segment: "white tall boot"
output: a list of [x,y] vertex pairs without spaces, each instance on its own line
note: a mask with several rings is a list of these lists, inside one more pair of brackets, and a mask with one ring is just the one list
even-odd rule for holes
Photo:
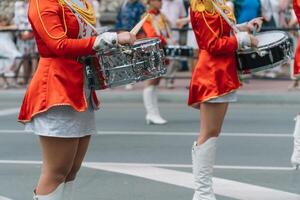
[[212,184],[212,178],[214,162],[215,162],[216,149],[217,137],[213,137],[209,139],[203,144],[202,145],[198,145],[195,143],[192,149],[193,170],[195,185],[195,191],[194,195],[193,200],[216,200],[216,198],[213,191]]
[[297,169],[300,167],[300,115],[298,115],[295,119],[296,123],[295,121],[294,138],[294,146],[293,153],[291,158],[291,162],[293,166]]
[[160,114],[158,106],[157,91],[156,86],[152,85],[147,87],[146,87],[143,92],[143,98],[144,104],[146,111],[146,120],[147,124],[156,124],[160,125],[165,124],[168,122],[160,116]]
[[74,181],[68,181],[70,182],[66,182],[64,185],[63,194],[63,198],[61,199],[66,200],[73,200],[74,186]]
[[38,195],[34,194],[33,199],[34,200],[65,200],[62,198],[64,187],[64,183],[60,184],[56,189],[56,190],[49,194],[45,195]]

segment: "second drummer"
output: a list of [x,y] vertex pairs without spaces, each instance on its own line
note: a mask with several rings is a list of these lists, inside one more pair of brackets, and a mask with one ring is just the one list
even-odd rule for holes
[[190,13],[192,26],[195,34],[198,45],[201,50],[198,62],[192,76],[190,87],[188,104],[193,107],[201,110],[200,114],[201,118],[200,124],[201,128],[198,138],[192,148],[193,170],[195,185],[196,186],[193,200],[216,200],[212,187],[212,176],[218,138],[222,128],[223,122],[228,106],[230,102],[235,102],[237,98],[236,91],[241,85],[238,76],[236,59],[235,55],[237,50],[249,46],[257,46],[259,41],[247,32],[252,31],[255,25],[261,27],[262,21],[260,17],[237,27],[243,32],[234,34],[232,28],[217,11],[212,2],[215,2],[220,9],[224,11],[227,19],[235,23],[235,19],[232,10],[226,5],[225,0],[218,1],[212,0],[191,0],[191,8]]
[[[171,30],[166,18],[160,11],[162,4],[162,0],[148,0],[148,9],[146,14],[149,13],[150,15],[147,20],[143,25],[143,29],[145,33],[147,38],[159,38],[163,46],[169,44],[173,44],[175,43],[172,37]],[[160,82],[160,78],[150,80],[146,81],[143,93],[143,100],[146,111],[146,120],[147,124],[155,124],[159,125],[166,124],[168,121],[161,117],[158,106],[157,88]]]

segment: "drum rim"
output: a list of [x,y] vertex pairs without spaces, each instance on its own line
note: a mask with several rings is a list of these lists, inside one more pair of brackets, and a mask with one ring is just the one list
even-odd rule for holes
[[146,42],[137,44],[133,44],[132,47],[134,48],[142,46],[140,45],[149,44],[158,44],[160,43],[160,39],[158,38],[144,38],[136,40],[139,41],[148,41]]
[[[277,41],[273,43],[261,46],[256,49],[263,50],[267,49],[272,48],[279,45],[279,44],[283,43],[289,39],[288,34],[286,32],[282,31],[268,31],[268,33],[273,32],[280,33],[278,32],[283,33],[284,37]],[[237,53],[238,55],[245,54],[255,53],[256,51],[255,49],[251,48],[243,50],[238,50]],[[264,34],[267,32],[263,32],[260,34]]]
[[252,73],[254,73],[268,69],[279,66],[280,65],[287,63],[289,60],[289,58],[284,58],[284,59],[272,64],[269,64],[261,67],[250,69],[246,70],[248,69],[239,69],[238,71],[242,74],[249,74],[247,73],[242,73],[245,71]]
[[168,45],[164,48],[169,49],[173,48],[176,49],[184,49],[193,50],[193,48],[187,45]]

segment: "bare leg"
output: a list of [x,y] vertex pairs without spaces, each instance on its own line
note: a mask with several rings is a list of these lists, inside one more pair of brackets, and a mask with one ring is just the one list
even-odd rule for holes
[[201,129],[200,134],[197,141],[198,144],[202,144],[207,140],[212,137],[218,137],[220,133],[228,106],[228,103],[203,103],[200,108],[201,110],[201,120],[200,125],[201,123]]
[[72,200],[73,198],[74,188],[74,184],[77,173],[78,172],[80,168],[84,158],[87,151],[90,139],[90,136],[85,136],[87,137],[80,138],[79,141],[77,152],[75,157],[71,171],[70,171],[65,180],[64,188],[63,193],[63,200]]
[[75,180],[77,173],[78,172],[80,168],[84,158],[87,151],[91,136],[85,136],[87,137],[80,138],[75,158],[71,170],[67,176],[65,180],[65,182],[67,182]]
[[61,183],[65,182],[67,176],[70,172],[72,168],[77,152],[79,143],[79,138],[74,139],[58,138],[45,137],[41,136],[40,141],[42,149],[43,159],[43,163],[41,175],[38,183],[36,189],[36,194],[41,195],[46,195],[54,191]]
[[197,143],[193,146],[192,150],[193,170],[195,185],[195,191],[194,195],[193,200],[204,200],[202,199],[211,200],[216,200],[213,190],[212,185],[213,167],[215,162],[215,158],[217,145],[217,139],[220,133],[225,115],[228,107],[228,103],[202,103],[201,106],[201,132],[198,138]]

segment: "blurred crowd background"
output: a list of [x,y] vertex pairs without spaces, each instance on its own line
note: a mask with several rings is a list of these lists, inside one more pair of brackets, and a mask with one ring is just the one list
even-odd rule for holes
[[[36,68],[38,59],[38,55],[30,25],[27,18],[27,12],[28,6],[26,1],[14,0],[0,0],[0,42],[1,46],[0,51],[0,88],[7,88],[26,87]],[[288,32],[291,38],[294,42],[295,47],[299,34],[297,21],[292,8],[292,2],[289,0],[233,0],[226,3],[234,10],[238,23],[243,23],[250,20],[255,17],[263,16],[265,20],[263,28],[265,31],[274,30],[282,30]],[[97,28],[100,32],[130,30],[141,18],[147,8],[147,0],[89,0],[94,7],[97,20]],[[189,21],[188,15],[189,11],[189,0],[162,0],[163,4],[161,12],[165,14],[173,31],[173,36],[177,43],[182,47],[192,48],[197,55],[198,49]],[[254,75],[258,77],[277,78],[289,78],[292,62],[285,65],[277,67]],[[175,80],[179,72],[191,72],[198,56],[192,58],[179,60],[176,70],[168,74]],[[168,88],[173,88],[173,84],[169,84]]]

